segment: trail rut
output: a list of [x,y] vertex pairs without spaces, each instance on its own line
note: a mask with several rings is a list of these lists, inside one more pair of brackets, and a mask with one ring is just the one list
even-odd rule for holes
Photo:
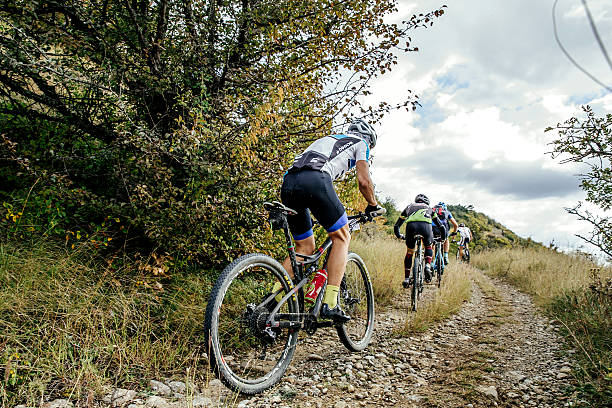
[[[562,341],[550,321],[538,313],[529,297],[514,288],[475,270],[472,297],[457,314],[424,333],[406,338],[398,338],[393,335],[393,329],[409,317],[407,295],[396,298],[393,307],[378,311],[375,334],[370,346],[363,353],[350,353],[342,347],[333,329],[319,331],[311,338],[303,338],[290,368],[282,383],[273,389],[247,400],[237,401],[241,407],[372,407],[376,406],[417,407],[521,407],[525,406],[554,407],[570,406],[562,393],[569,377],[570,363],[559,353]],[[430,298],[435,288],[429,285],[425,292]]]

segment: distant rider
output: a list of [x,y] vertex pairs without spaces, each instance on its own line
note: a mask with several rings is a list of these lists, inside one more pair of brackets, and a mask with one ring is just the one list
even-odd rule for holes
[[[340,307],[337,301],[340,284],[344,275],[351,236],[349,231],[347,215],[344,207],[337,195],[332,182],[338,179],[351,169],[356,169],[359,190],[368,204],[365,210],[367,215],[381,209],[375,197],[374,188],[369,172],[370,149],[376,145],[377,135],[371,125],[361,119],[357,119],[348,126],[347,134],[342,134],[326,136],[315,141],[302,153],[296,156],[292,165],[284,176],[281,192],[281,201],[287,206],[298,212],[287,217],[289,227],[294,239],[296,253],[312,255],[315,250],[315,240],[313,235],[311,213],[327,231],[333,244],[327,263],[328,280],[320,316],[324,318],[330,318],[337,322],[345,322],[351,319]],[[294,277],[290,261],[288,257],[283,264],[289,275]],[[273,290],[278,291],[282,285],[277,281]]]
[[[397,237],[406,241],[407,251],[404,261],[405,273],[405,278],[403,282],[404,289],[410,286],[410,273],[412,265],[412,258],[416,241],[415,236],[422,235],[425,247],[425,281],[430,283],[432,276],[432,272],[431,264],[433,256],[433,239],[432,222],[440,229],[444,236],[446,236],[446,228],[429,206],[430,200],[423,194],[418,194],[415,198],[415,202],[406,207],[400,215],[394,227],[394,232]],[[405,221],[407,223],[405,232],[405,236],[400,233],[400,228]]]
[[[449,221],[453,227],[453,233],[457,232],[458,225],[450,210],[448,210],[447,206],[444,202],[440,202],[432,208],[436,213],[446,228],[447,233],[445,239],[443,246],[444,257],[444,261],[445,265],[448,265],[449,260],[448,256],[450,245],[449,239],[448,238],[450,230],[449,225]],[[432,225],[433,229],[434,236],[441,236],[441,231],[434,226],[436,225]]]
[[470,229],[463,223],[459,224],[458,232],[460,236],[459,249],[459,259],[462,260],[463,258],[464,248],[467,248],[469,251],[469,243],[472,239],[472,234]]

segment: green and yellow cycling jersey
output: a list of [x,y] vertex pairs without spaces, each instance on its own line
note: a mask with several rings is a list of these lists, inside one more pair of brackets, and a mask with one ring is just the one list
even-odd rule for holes
[[443,229],[445,228],[436,213],[427,205],[423,203],[412,203],[402,211],[394,226],[394,232],[396,236],[400,237],[400,228],[404,222],[410,223],[413,222],[423,222],[428,224],[427,226],[429,229],[432,222],[439,228]]
[[434,218],[437,218],[437,214],[427,205],[423,203],[412,203],[407,207],[403,210],[400,216],[405,222],[427,222],[431,223]]
[[427,222],[431,223],[432,219],[432,216],[428,216],[428,209],[420,209],[416,211],[409,215],[406,221],[409,222],[420,221]]

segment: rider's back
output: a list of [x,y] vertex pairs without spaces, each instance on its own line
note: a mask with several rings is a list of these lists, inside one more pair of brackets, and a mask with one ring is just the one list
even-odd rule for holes
[[293,164],[288,171],[291,172],[306,169],[322,171],[330,175],[331,179],[335,180],[341,177],[348,171],[355,167],[357,160],[369,160],[370,150],[367,144],[362,138],[357,135],[349,133],[345,135],[332,135],[323,137],[315,141],[301,154],[295,157]]
[[402,211],[401,215],[406,218],[406,222],[427,222],[431,223],[432,221],[433,210],[425,203],[411,203]]
[[469,228],[466,226],[460,226],[457,231],[459,231],[458,232],[462,238],[470,238],[471,233]]

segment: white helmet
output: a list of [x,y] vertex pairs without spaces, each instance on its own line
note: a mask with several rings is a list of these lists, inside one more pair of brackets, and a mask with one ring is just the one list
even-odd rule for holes
[[358,133],[364,137],[367,141],[370,147],[370,148],[374,148],[376,144],[377,140],[377,136],[376,132],[372,126],[362,119],[357,119],[350,124],[348,128],[348,132],[353,132]]

